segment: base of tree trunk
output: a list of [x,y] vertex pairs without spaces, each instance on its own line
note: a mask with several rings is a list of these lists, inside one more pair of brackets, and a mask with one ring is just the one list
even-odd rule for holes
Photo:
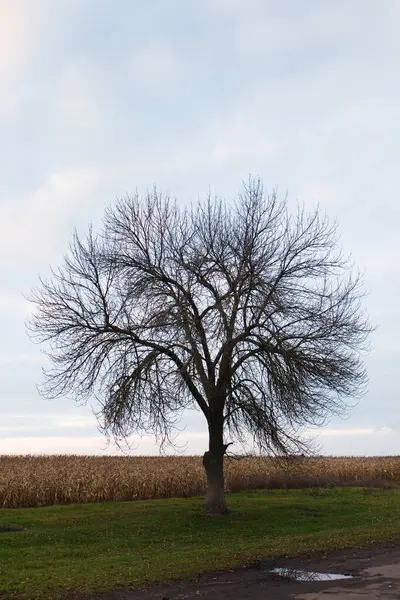
[[225,502],[223,504],[217,505],[213,502],[210,505],[207,500],[207,513],[210,515],[226,515],[231,513],[231,509],[227,506]]
[[205,469],[207,477],[207,512],[211,515],[220,515],[229,514],[230,510],[226,504],[224,486],[223,461],[223,456],[215,456],[210,453],[212,452],[206,452],[203,457],[203,465]]

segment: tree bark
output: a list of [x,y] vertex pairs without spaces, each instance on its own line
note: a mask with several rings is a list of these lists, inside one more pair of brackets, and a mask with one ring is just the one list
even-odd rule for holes
[[223,442],[223,419],[211,414],[208,425],[209,431],[209,450],[203,455],[203,465],[206,472],[207,480],[207,510],[209,514],[222,515],[230,512],[225,500],[224,483],[224,456],[226,448]]

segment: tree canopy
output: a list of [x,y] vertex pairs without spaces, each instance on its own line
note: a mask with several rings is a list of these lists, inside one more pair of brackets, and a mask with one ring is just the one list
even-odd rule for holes
[[308,214],[301,206],[292,216],[286,199],[264,193],[262,181],[250,178],[233,203],[211,196],[187,209],[155,189],[141,200],[139,194],[121,199],[105,211],[103,230],[96,234],[90,228],[85,237],[75,233],[63,265],[44,278],[31,297],[37,309],[28,327],[33,339],[45,344],[51,363],[40,391],[49,398],[71,393],[75,399],[98,398],[102,429],[116,438],[125,438],[134,432],[155,434],[161,442],[167,440],[184,409],[200,409],[205,416],[211,442],[203,460],[208,479],[208,507],[211,512],[226,512],[223,494],[223,458],[229,441],[242,440],[249,434],[263,451],[290,454],[307,449],[298,428],[346,411],[348,400],[362,393],[367,378],[361,357],[371,328],[362,309],[362,279],[338,248],[336,229],[318,209]]

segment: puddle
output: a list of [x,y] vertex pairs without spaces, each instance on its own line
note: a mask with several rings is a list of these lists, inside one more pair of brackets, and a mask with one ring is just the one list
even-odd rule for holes
[[303,570],[299,570],[291,568],[276,568],[269,571],[281,577],[301,582],[326,581],[349,579],[354,578],[350,575],[346,575],[338,573],[323,573],[307,571]]

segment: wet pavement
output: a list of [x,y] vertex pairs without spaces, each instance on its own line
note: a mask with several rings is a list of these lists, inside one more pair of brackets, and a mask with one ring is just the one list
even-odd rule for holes
[[372,567],[362,570],[356,581],[353,581],[351,585],[341,585],[304,593],[294,594],[291,596],[296,600],[368,600],[396,598],[400,598],[400,562],[392,564],[382,565],[378,567]]

